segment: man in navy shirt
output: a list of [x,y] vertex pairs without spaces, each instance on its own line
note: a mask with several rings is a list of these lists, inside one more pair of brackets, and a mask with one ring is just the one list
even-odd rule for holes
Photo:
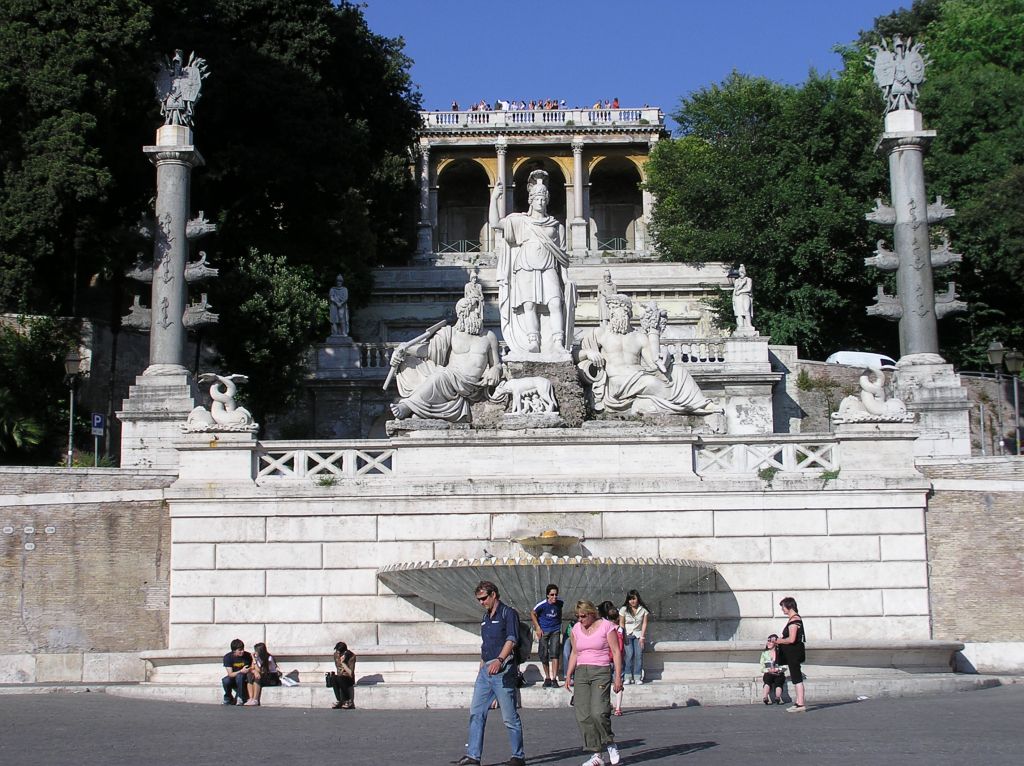
[[230,644],[231,651],[223,657],[223,665],[227,673],[222,679],[222,685],[224,692],[223,705],[243,705],[248,698],[246,681],[248,672],[252,664],[252,655],[244,650],[244,644],[241,640],[236,638]]
[[558,596],[559,592],[557,585],[549,584],[546,589],[546,597],[533,608],[531,615],[535,633],[538,637],[538,654],[545,678],[543,685],[546,688],[558,688],[558,669],[561,650],[560,644],[563,602]]
[[481,662],[473,693],[466,754],[456,762],[457,766],[480,766],[487,715],[492,701],[497,700],[508,734],[512,755],[505,766],[525,766],[522,725],[515,701],[517,663],[514,655],[519,633],[519,618],[516,611],[500,601],[497,585],[488,581],[481,581],[475,589],[475,597],[484,611],[481,627]]

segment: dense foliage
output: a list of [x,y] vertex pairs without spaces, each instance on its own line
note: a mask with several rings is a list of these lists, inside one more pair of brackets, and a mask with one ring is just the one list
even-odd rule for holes
[[680,126],[679,138],[659,144],[649,164],[649,186],[658,198],[652,229],[666,258],[695,263],[717,260],[746,264],[755,282],[756,326],[779,343],[798,343],[806,357],[819,357],[842,347],[897,352],[896,325],[864,314],[881,274],[861,264],[883,236],[891,248],[891,230],[863,221],[875,197],[889,197],[886,159],[872,151],[881,129],[882,100],[864,63],[869,45],[900,31],[924,42],[932,60],[919,104],[928,127],[939,131],[925,167],[929,195],[942,195],[959,213],[946,224],[954,249],[965,254],[960,268],[936,272],[938,289],[954,278],[971,313],[939,323],[943,354],[955,362],[977,367],[990,340],[998,338],[1008,345],[1024,345],[1024,306],[1019,298],[1024,268],[1024,129],[1020,116],[1024,98],[1024,4],[1019,0],[919,0],[909,9],[881,18],[854,44],[842,50],[846,66],[835,78],[812,74],[801,86],[785,86],[738,74],[683,99],[675,117]]
[[[344,273],[354,306],[367,298],[375,265],[403,260],[411,250],[415,189],[404,168],[419,105],[401,42],[371,33],[357,3],[317,0],[0,0],[0,312],[99,318],[116,330],[135,293],[148,305],[148,286],[125,281],[123,270],[152,246],[137,236],[134,225],[152,210],[155,172],[140,148],[151,143],[161,120],[153,86],[157,57],[181,48],[206,58],[210,72],[196,111],[195,142],[208,164],[193,173],[192,206],[219,224],[219,233],[201,243],[221,276],[204,287],[224,324],[207,330],[204,339],[224,349],[238,337],[234,318],[247,316],[246,296],[236,286],[251,283],[249,252],[253,248],[275,260],[275,275],[301,275],[305,296],[293,289],[275,296],[269,330],[247,341],[248,355],[231,354],[234,373],[264,374],[254,360],[274,356],[294,387],[305,349],[275,345],[275,338],[310,316],[311,294],[325,295],[337,273]],[[322,329],[314,323],[296,337]],[[264,400],[287,402],[287,395]]]

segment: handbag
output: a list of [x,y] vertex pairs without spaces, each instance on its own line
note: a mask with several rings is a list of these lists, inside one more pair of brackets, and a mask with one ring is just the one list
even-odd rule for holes
[[325,686],[328,688],[332,688],[335,686],[335,682],[337,675],[335,671],[325,672]]

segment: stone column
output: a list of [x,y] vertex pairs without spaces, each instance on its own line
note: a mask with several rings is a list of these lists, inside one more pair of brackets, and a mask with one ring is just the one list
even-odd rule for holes
[[[925,194],[923,153],[934,136],[934,131],[912,131],[886,132],[881,139],[881,147],[888,152],[892,206],[895,214],[894,233],[894,250],[899,260],[899,267],[896,272],[897,289],[903,308],[899,324],[900,349],[903,356],[921,353],[939,354],[929,235],[928,204]],[[898,111],[885,116],[888,129],[891,117],[897,117]]]
[[583,154],[584,142],[579,138],[575,138],[571,144],[573,155],[573,218],[570,224],[571,248],[573,256],[585,257],[587,249],[587,222],[584,216],[584,197]]
[[431,222],[430,152],[430,146],[423,143],[420,147],[420,169],[419,188],[420,194],[416,257],[424,258],[430,256],[433,252],[433,226]]
[[187,296],[185,270],[189,249],[186,229],[189,218],[190,181],[193,168],[203,166],[203,158],[193,145],[191,128],[180,125],[166,125],[157,130],[156,145],[144,147],[144,151],[157,168],[157,188],[154,235],[154,267],[151,296],[152,324],[150,331],[150,346],[149,365],[143,375],[174,375],[188,372],[183,363],[186,338],[184,316]]
[[121,467],[176,469],[179,461],[177,445],[182,439],[182,427],[195,404],[194,380],[183,363],[186,337],[185,314],[187,295],[185,270],[188,254],[189,195],[191,170],[203,164],[203,159],[192,143],[192,129],[183,125],[164,125],[157,131],[156,145],[142,148],[157,168],[157,187],[150,334],[150,356],[148,368],[135,381],[116,416],[121,420]]
[[497,180],[502,186],[504,190],[504,194],[498,201],[498,210],[499,216],[503,218],[507,215],[509,192],[507,181],[507,154],[508,144],[502,137],[495,144],[495,148],[497,163]]

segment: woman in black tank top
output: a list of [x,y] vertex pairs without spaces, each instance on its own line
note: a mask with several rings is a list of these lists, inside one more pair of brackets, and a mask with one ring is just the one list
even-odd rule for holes
[[805,660],[805,639],[802,619],[798,613],[797,601],[791,597],[786,597],[779,602],[780,607],[788,619],[780,638],[777,639],[777,651],[779,655],[778,663],[788,665],[795,695],[795,704],[788,708],[786,712],[805,712],[805,699],[804,678],[800,667]]

